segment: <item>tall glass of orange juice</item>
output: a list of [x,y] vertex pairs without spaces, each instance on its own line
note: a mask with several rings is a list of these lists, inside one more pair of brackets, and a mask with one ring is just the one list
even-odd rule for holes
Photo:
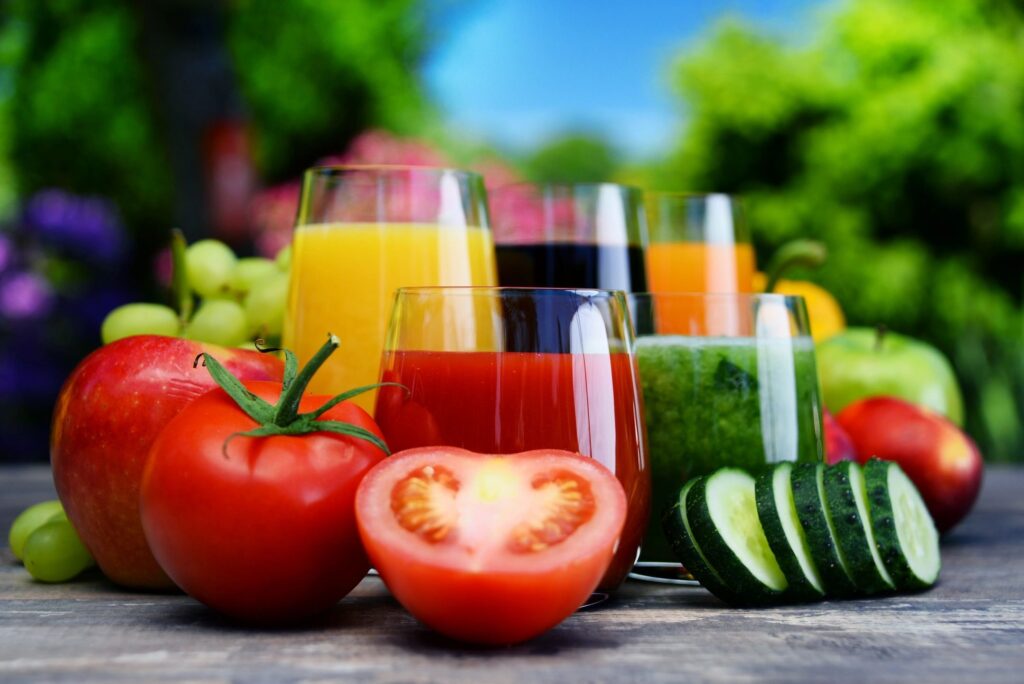
[[[739,202],[736,198],[723,194],[647,193],[645,201],[649,227],[649,244],[647,250],[648,287],[652,293],[748,293],[753,291],[755,256]],[[656,309],[658,334],[704,335],[733,334],[727,317],[723,318],[719,310],[713,318],[692,308],[702,306],[700,298],[659,298]]]
[[[312,381],[311,391],[333,395],[358,386],[373,384],[377,380],[387,322],[396,290],[400,287],[447,285],[496,285],[495,255],[482,177],[466,171],[421,167],[385,166],[314,167],[305,173],[294,235],[290,287],[283,334],[284,347],[294,350],[301,364],[310,359],[331,332],[339,337],[341,346]],[[371,411],[376,397],[371,391],[355,401]]]

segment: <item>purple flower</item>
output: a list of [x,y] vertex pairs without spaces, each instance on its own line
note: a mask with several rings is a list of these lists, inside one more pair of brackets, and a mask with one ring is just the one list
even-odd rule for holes
[[52,310],[55,300],[54,293],[44,278],[32,272],[22,272],[12,274],[0,282],[0,315],[11,320],[18,320],[39,319],[44,317]]
[[23,210],[23,222],[27,230],[38,237],[40,241],[68,251],[87,260],[105,264],[115,262],[124,254],[126,246],[125,232],[117,212],[109,202],[98,198],[80,197],[58,190],[46,190],[38,193],[31,198]]

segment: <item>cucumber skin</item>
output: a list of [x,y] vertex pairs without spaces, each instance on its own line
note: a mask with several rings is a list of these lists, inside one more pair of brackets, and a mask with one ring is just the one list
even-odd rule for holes
[[744,603],[737,594],[724,584],[718,575],[707,563],[688,534],[682,517],[685,513],[680,504],[685,491],[694,485],[688,483],[682,488],[673,505],[665,513],[662,518],[663,531],[676,557],[701,585],[715,596],[725,602],[734,605],[740,605]]
[[791,476],[791,484],[799,521],[803,529],[813,556],[822,579],[827,596],[842,598],[856,594],[856,587],[840,563],[838,552],[830,534],[825,516],[824,503],[819,495],[816,478],[818,468],[824,468],[822,464],[795,464]]
[[820,600],[824,597],[806,577],[795,553],[791,548],[775,504],[773,485],[775,468],[761,472],[755,479],[755,495],[758,517],[770,547],[790,585],[784,593],[786,598],[796,602],[808,602]]
[[864,465],[864,470],[871,521],[878,551],[897,589],[901,591],[918,591],[933,587],[935,582],[929,583],[923,581],[914,573],[903,554],[897,534],[888,485],[888,473],[890,467],[900,467],[896,464],[873,458]]
[[[864,530],[863,524],[871,524],[870,520],[862,522],[855,500],[849,470],[859,467],[855,462],[846,461],[824,468],[824,485],[826,497],[826,507],[836,533],[839,546],[857,589],[864,594],[868,595],[890,591],[894,589],[879,572],[871,553],[870,542]],[[869,497],[868,508],[870,513],[872,502]]]
[[[753,606],[777,604],[785,600],[785,591],[774,591],[760,582],[742,563],[717,532],[711,516],[706,497],[707,481],[714,475],[700,478],[693,486],[687,497],[687,517],[697,545],[715,569],[721,579],[741,600],[742,604]],[[756,516],[756,511],[752,509],[751,514]],[[724,468],[715,473],[723,472]]]

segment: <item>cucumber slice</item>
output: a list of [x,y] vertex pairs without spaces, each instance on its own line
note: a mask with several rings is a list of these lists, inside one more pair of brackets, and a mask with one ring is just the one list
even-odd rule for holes
[[824,466],[820,464],[798,464],[793,467],[791,478],[791,484],[798,517],[816,565],[821,575],[826,595],[833,597],[845,597],[854,594],[856,589],[835,541],[835,536],[826,513],[823,485],[823,476]]
[[687,495],[699,478],[695,478],[687,482],[680,491],[676,502],[665,514],[662,520],[664,532],[674,553],[687,570],[707,589],[718,598],[728,603],[737,604],[742,602],[736,594],[726,586],[718,574],[708,563],[706,558],[694,541],[691,529],[686,515]]
[[787,597],[800,601],[820,600],[824,595],[824,584],[811,556],[806,537],[798,519],[791,486],[792,463],[780,463],[772,469],[761,474],[756,478],[755,491],[758,516],[769,544],[789,583]]
[[789,585],[772,552],[757,516],[754,478],[744,471],[733,468],[723,468],[696,483],[687,495],[686,514],[695,542],[725,584],[748,604],[778,602]]
[[941,566],[938,534],[933,521],[916,487],[896,463],[871,459],[864,468],[871,523],[878,551],[897,589],[912,590],[927,588],[936,582]]
[[857,589],[866,594],[872,594],[893,589],[894,585],[877,551],[870,522],[864,477],[858,464],[850,461],[845,461],[825,468],[824,481],[827,513],[835,531],[838,545],[847,567]]

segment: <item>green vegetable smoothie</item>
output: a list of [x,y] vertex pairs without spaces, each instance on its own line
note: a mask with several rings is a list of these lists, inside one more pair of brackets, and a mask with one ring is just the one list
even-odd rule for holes
[[653,336],[637,338],[636,351],[644,397],[653,484],[652,517],[640,560],[665,561],[674,558],[661,530],[661,515],[671,506],[683,484],[689,479],[731,465],[754,473],[768,464],[784,461],[822,461],[823,455],[820,414],[821,410],[813,342],[809,336],[782,338]]

